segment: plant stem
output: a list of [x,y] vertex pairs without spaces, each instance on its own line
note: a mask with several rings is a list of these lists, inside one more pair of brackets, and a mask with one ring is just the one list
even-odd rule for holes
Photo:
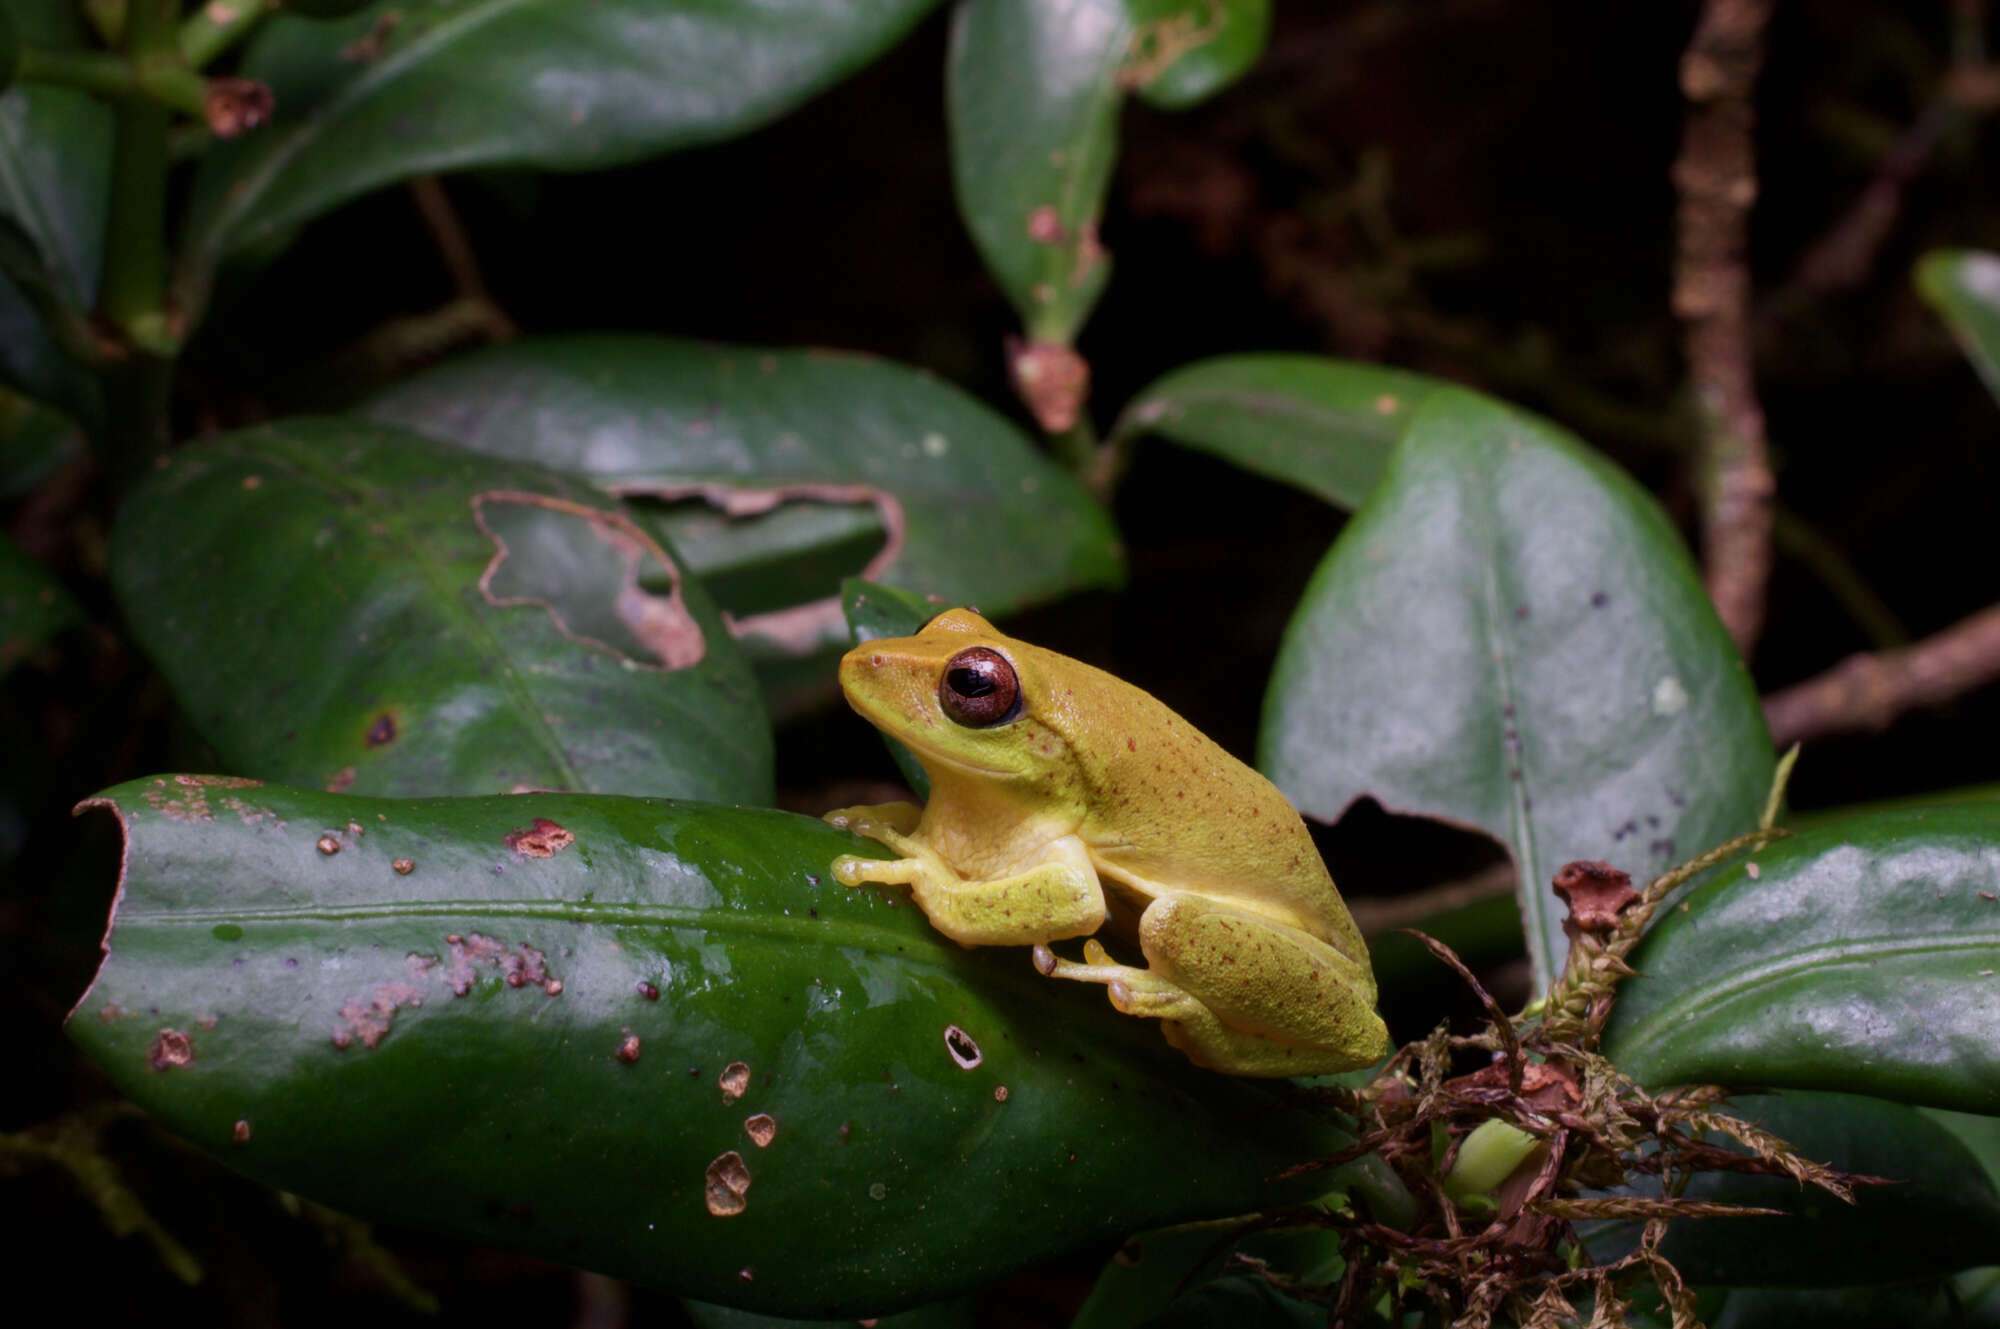
[[177,60],[172,66],[156,63],[142,70],[132,62],[112,52],[55,50],[25,47],[20,50],[19,74],[21,80],[74,87],[108,99],[139,96],[150,98],[172,109],[197,117],[205,116],[205,81]]
[[1085,476],[1090,473],[1097,454],[1098,442],[1096,432],[1087,412],[1079,412],[1075,423],[1069,429],[1050,435],[1052,449],[1059,460],[1078,476]]
[[181,25],[179,36],[180,49],[188,65],[197,70],[203,68],[254,30],[272,10],[271,0],[221,0],[221,3],[204,3]]

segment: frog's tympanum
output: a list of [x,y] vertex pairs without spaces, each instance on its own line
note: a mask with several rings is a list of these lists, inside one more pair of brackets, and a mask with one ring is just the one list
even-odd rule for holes
[[[868,641],[843,657],[839,680],[854,709],[912,750],[931,780],[929,803],[842,808],[827,819],[888,845],[897,860],[841,856],[832,869],[839,882],[905,884],[934,927],[964,945],[1030,945],[1043,975],[1105,984],[1112,1004],[1126,1014],[1161,1020],[1166,1039],[1201,1067],[1251,1077],[1319,1074],[1370,1065],[1387,1050],[1387,1030],[1374,1010],[1376,988],[1364,944],[1297,812],[1274,787],[1144,691],[1083,663],[1005,636],[972,611],[953,610],[935,617],[913,637]],[[1108,924],[1116,935],[1136,938],[1148,967],[1118,964],[1092,936]],[[1047,943],[1085,936],[1083,963],[1055,957]]]

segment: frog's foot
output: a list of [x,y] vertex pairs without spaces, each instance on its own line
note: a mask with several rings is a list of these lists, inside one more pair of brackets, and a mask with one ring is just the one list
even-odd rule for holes
[[915,805],[905,801],[878,805],[858,805],[840,808],[825,813],[822,819],[834,826],[851,830],[869,838],[883,839],[882,831],[906,836],[915,830],[921,818],[921,810]]
[[1046,945],[1037,945],[1033,952],[1034,965],[1044,976],[1103,984],[1114,1007],[1124,1014],[1145,1018],[1179,1020],[1207,1010],[1188,991],[1150,970],[1116,963],[1101,944],[1093,937],[1084,942],[1085,962],[1078,963],[1060,958]]

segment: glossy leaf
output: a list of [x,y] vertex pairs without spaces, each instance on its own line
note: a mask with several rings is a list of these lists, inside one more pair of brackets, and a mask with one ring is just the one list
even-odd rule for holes
[[1920,295],[1943,318],[1991,393],[2000,398],[2000,255],[1978,250],[1939,250],[1926,254],[1917,267],[1915,282]]
[[0,679],[59,631],[82,621],[82,613],[72,597],[50,571],[0,531]]
[[1439,387],[1409,414],[1383,478],[1315,573],[1285,635],[1266,700],[1260,765],[1306,814],[1331,820],[1364,794],[1396,812],[1433,816],[1488,831],[1507,846],[1521,870],[1524,927],[1539,989],[1566,954],[1560,903],[1547,884],[1560,866],[1575,859],[1607,859],[1642,879],[1756,824],[1775,764],[1756,694],[1670,522],[1630,478],[1552,425],[1464,390]]
[[1450,386],[1437,379],[1382,367],[1293,354],[1245,354],[1194,362],[1155,381],[1129,402],[1115,428],[1114,437],[1160,436],[1320,497],[1343,509],[1357,508],[1376,484],[1415,411],[1431,394]]
[[866,1315],[940,1298],[1071,1248],[1163,1222],[1243,1211],[1285,1199],[1264,1177],[1345,1138],[1323,1116],[1274,1107],[1280,1088],[1199,1072],[1166,1047],[1154,1024],[1118,1015],[1099,994],[1039,977],[1023,948],[959,949],[894,892],[834,885],[832,858],[880,847],[793,814],[618,797],[550,794],[463,800],[374,800],[182,775],[137,781],[102,795],[126,824],[125,868],[103,967],[68,1028],[124,1093],[235,1170],[371,1219],[414,1224],[751,1309],[817,1317]]
[[[82,373],[62,355],[59,340],[36,309],[78,328],[96,302],[110,175],[113,114],[107,106],[77,89],[42,83],[16,83],[0,95],[0,229],[6,236],[0,248],[9,276],[0,277],[0,374],[34,396],[83,410],[91,406],[90,390]],[[23,40],[44,48],[67,49],[81,44],[80,21],[74,6],[62,0],[9,0],[9,12]]]
[[529,788],[658,793],[756,803],[771,797],[771,738],[748,669],[704,593],[611,499],[580,481],[524,463],[481,457],[384,426],[335,417],[291,420],[230,435],[178,451],[129,498],[112,540],[112,580],[134,634],[166,676],[192,723],[234,772],[367,793],[487,793]]
[[[1786,1217],[1707,1218],[1675,1222],[1661,1250],[1691,1283],[1808,1288],[1887,1283],[1929,1278],[2000,1260],[2000,1194],[1960,1141],[1915,1108],[1851,1094],[1749,1095],[1734,1101],[1731,1110],[1784,1138],[1803,1155],[1853,1173],[1890,1178],[1894,1184],[1858,1187],[1854,1205],[1787,1178],[1711,1172],[1696,1178],[1685,1191],[1687,1197],[1785,1210]],[[1593,1257],[1602,1259],[1630,1246],[1638,1236],[1636,1223],[1581,1227]]]
[[2000,1112],[2000,844],[2000,807],[1971,805],[1859,817],[1769,846],[1750,860],[1730,865],[1662,914],[1632,959],[1641,976],[1621,986],[1603,1047],[1620,1068],[1649,1086],[1691,1082],[1849,1090],[1891,1099],[1986,1113]]
[[961,214],[987,266],[1017,311],[1031,341],[1068,344],[1084,323],[1109,277],[1110,258],[1098,234],[1117,143],[1119,109],[1127,90],[1155,91],[1160,105],[1190,105],[1234,78],[1261,50],[1269,19],[1266,0],[962,0],[955,15],[947,67],[947,96],[954,182]]
[[595,169],[737,136],[771,121],[871,61],[919,20],[934,0],[770,0],[754,5],[684,0],[384,0],[349,18],[324,23],[279,15],[264,23],[245,56],[241,73],[271,85],[278,110],[271,126],[211,150],[197,175],[190,211],[182,301],[198,307],[217,264],[231,252],[314,218],[366,191],[426,172],[502,166],[569,171]]
[[[1074,478],[1034,450],[1020,431],[971,397],[926,375],[869,357],[814,351],[772,352],[642,336],[596,336],[519,342],[462,357],[405,381],[373,401],[366,413],[489,455],[534,460],[583,475],[627,498],[700,499],[740,518],[792,504],[829,504],[869,511],[880,521],[884,540],[863,575],[955,605],[974,604],[996,615],[1121,577],[1121,556],[1109,518]],[[838,598],[837,563],[814,598],[733,621],[738,637],[762,655],[823,656],[848,644]]]

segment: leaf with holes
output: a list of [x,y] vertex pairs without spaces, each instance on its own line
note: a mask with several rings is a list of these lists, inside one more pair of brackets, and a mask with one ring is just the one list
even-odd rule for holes
[[1944,319],[1990,392],[2000,398],[2000,255],[1978,250],[1938,250],[1926,254],[1917,267],[1915,280],[1918,293]]
[[1520,867],[1524,929],[1539,989],[1567,954],[1560,905],[1547,883],[1564,862],[1604,858],[1642,878],[1755,825],[1776,765],[1754,689],[1669,521],[1633,480],[1550,424],[1464,390],[1440,387],[1408,414],[1382,480],[1315,573],[1283,641],[1264,708],[1260,764],[1305,813],[1329,820],[1366,795],[1395,810],[1479,827],[1503,841]]
[[1194,362],[1155,381],[1130,401],[1114,429],[1113,438],[1124,442],[1154,434],[1315,495],[1345,510],[1357,507],[1373,489],[1414,411],[1432,394],[1448,386],[1443,381],[1393,369],[1293,354],[1244,354]]
[[208,151],[194,182],[179,290],[184,309],[201,306],[218,264],[234,251],[296,227],[367,191],[427,172],[501,166],[570,171],[596,169],[737,136],[770,122],[869,62],[910,29],[935,0],[769,0],[753,5],[682,0],[386,0],[331,23],[281,16],[267,20],[244,56],[241,73],[271,86],[278,108],[272,125]]
[[1972,1112],[2000,1113],[2000,808],[1977,804],[1858,816],[1776,843],[1722,870],[1661,915],[1632,958],[1641,976],[1621,985],[1603,1047],[1622,1070],[1651,1086],[1693,1082],[1851,1091]]
[[[812,351],[768,351],[641,336],[587,336],[519,342],[464,356],[398,384],[368,404],[367,414],[486,454],[534,461],[583,475],[632,502],[674,503],[662,524],[704,585],[715,584],[734,631],[756,660],[806,659],[822,694],[832,681],[830,659],[849,643],[837,592],[842,573],[855,573],[954,605],[975,604],[993,616],[1121,578],[1121,554],[1109,518],[1075,479],[1034,450],[1022,433],[976,400],[926,375],[864,356]],[[873,543],[857,544],[854,535],[863,520]],[[816,522],[825,536],[791,537]]]
[[[1099,993],[1037,975],[1024,948],[960,949],[896,892],[838,887],[828,869],[839,853],[881,854],[882,847],[798,815],[659,800],[549,794],[477,799],[380,800],[289,789],[222,777],[173,776],[130,782],[92,801],[116,812],[126,829],[124,871],[100,972],[67,1026],[123,1093],[237,1171],[370,1219],[417,1225],[756,1310],[850,1318],[937,1299],[1143,1226],[1250,1211],[1301,1194],[1265,1181],[1282,1166],[1351,1141],[1320,1111],[1284,1104],[1282,1089],[1198,1071],[1169,1049],[1154,1025],[1117,1014]],[[1321,1176],[1309,1188],[1398,1185],[1377,1160]]]
[[704,592],[616,501],[580,481],[525,463],[481,457],[391,428],[343,418],[306,418],[250,429],[180,450],[133,493],[112,536],[112,581],[135,635],[167,677],[190,720],[234,772],[367,793],[488,793],[537,788],[658,793],[760,804],[771,797],[771,737],[748,669]]
[[1117,145],[1118,111],[1127,91],[1141,91],[1162,106],[1190,106],[1235,79],[1261,50],[1269,24],[1269,0],[965,0],[955,13],[947,71],[953,175],[960,211],[985,263],[1016,309],[1032,342],[1067,345],[1084,323],[1109,277],[1109,256],[1097,234]]

